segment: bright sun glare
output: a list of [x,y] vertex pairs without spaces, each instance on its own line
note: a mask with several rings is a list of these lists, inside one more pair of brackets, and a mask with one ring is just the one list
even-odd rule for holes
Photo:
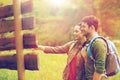
[[62,6],[64,2],[64,0],[50,0],[53,5],[58,6]]

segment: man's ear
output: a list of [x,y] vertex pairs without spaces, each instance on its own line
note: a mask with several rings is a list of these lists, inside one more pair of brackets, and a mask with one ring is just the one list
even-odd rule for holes
[[95,30],[95,27],[92,25],[89,27],[93,30]]

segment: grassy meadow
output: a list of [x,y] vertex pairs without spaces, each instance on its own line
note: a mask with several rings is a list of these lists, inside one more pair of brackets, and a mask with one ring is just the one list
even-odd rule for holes
[[[25,73],[25,80],[62,80],[62,73],[66,64],[66,59],[67,55],[65,54],[45,54],[41,51],[35,51],[38,53],[39,59],[39,69],[38,71],[34,71],[26,70]],[[18,78],[17,71],[15,70],[4,69],[0,69],[0,80],[18,80]],[[2,54],[5,53],[3,54],[7,54],[7,52],[2,52]]]
[[[36,53],[38,53],[39,59],[39,70],[37,71],[32,71],[26,70],[25,73],[25,80],[62,80],[62,73],[66,64],[67,55],[65,54],[45,54],[44,52],[37,50]],[[18,78],[17,71],[15,70],[4,69],[0,69],[0,80],[18,80]],[[120,71],[118,74],[110,78],[110,80],[120,80]],[[1,54],[7,54],[8,52],[1,52]],[[120,45],[118,49],[119,51],[120,54]],[[9,52],[11,53],[13,52],[11,51]],[[28,52],[30,52],[29,50]]]

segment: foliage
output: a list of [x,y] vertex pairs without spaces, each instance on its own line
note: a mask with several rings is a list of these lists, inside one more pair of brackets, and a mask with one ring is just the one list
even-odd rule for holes
[[[64,35],[64,33],[68,33],[66,37],[68,37],[68,39],[64,39],[66,40],[65,42],[71,39],[67,36],[71,35],[70,31],[72,27],[76,24],[80,22],[82,17],[87,15],[91,15],[91,14],[95,15],[100,18],[102,30],[105,32],[100,32],[105,34],[103,35],[107,35],[115,39],[119,39],[120,36],[118,32],[119,32],[120,28],[120,22],[119,18],[120,10],[119,1],[117,0],[109,0],[111,1],[104,0],[106,1],[102,0],[98,1],[99,0],[84,0],[86,1],[80,0],[71,0],[68,2],[64,3],[62,7],[60,8],[56,8],[47,3],[47,0],[40,0],[42,1],[36,0],[35,3],[36,1],[35,10],[34,8],[35,12],[34,14],[37,15],[36,22],[37,20],[38,27],[41,27],[41,31],[37,31],[41,33],[42,32],[42,28],[44,28],[46,27],[42,25],[44,24],[48,24],[49,27],[52,24],[56,26],[56,27],[58,26],[65,27],[61,29],[63,29],[63,32],[59,31],[59,29],[55,31],[57,31],[59,35]],[[61,22],[61,24],[57,24],[54,22]],[[40,7],[39,8],[39,3],[42,6]],[[49,33],[44,33],[47,35],[49,35]],[[46,28],[46,31],[48,31],[52,29],[47,30]],[[64,41],[65,40],[62,38],[63,40],[61,41]],[[40,36],[39,39],[41,39]],[[43,37],[42,34],[41,36]],[[65,30],[66,29],[68,30]],[[59,40],[58,41],[59,43]]]
[[111,0],[107,1],[109,0],[103,0],[105,1],[101,1],[100,6],[100,8],[101,12],[100,10],[101,18],[101,22],[103,27],[103,31],[105,31],[107,35],[108,34],[110,36],[115,37],[113,38],[117,37],[116,38],[120,37],[120,35],[118,35],[118,30],[120,30],[120,26],[118,25],[120,25],[119,21],[120,22],[119,16],[120,18],[119,14],[120,16],[120,4],[119,6],[120,2],[119,0]]
[[[117,0],[109,0],[111,1],[103,0],[99,0],[101,1],[95,0],[84,0],[86,1],[80,0],[71,0],[68,2],[66,2],[62,5],[64,6],[56,7],[54,5],[50,4],[50,1],[48,0],[34,0],[33,3],[34,4],[33,15],[35,15],[36,23],[36,28],[34,31],[38,36],[38,41],[43,44],[47,44],[52,45],[60,43],[61,44],[64,42],[62,41],[66,42],[70,40],[72,38],[68,37],[71,35],[70,31],[72,27],[76,24],[80,22],[82,17],[87,15],[91,15],[91,14],[95,15],[100,18],[102,30],[105,31],[100,33],[106,33],[103,35],[107,35],[114,38],[119,39],[120,36],[118,32],[119,32],[120,28],[120,22],[119,18],[120,12],[120,5],[119,7],[120,2]],[[10,4],[13,2],[10,0],[6,0],[4,1],[0,1],[2,5],[6,4]],[[62,36],[59,40],[56,37],[56,34],[59,38],[60,37]],[[65,37],[63,37],[63,35],[65,35]],[[47,40],[44,38],[48,38]],[[52,43],[54,42],[58,42],[56,43]],[[54,40],[56,39],[58,40]],[[47,32],[44,32],[45,31]],[[40,34],[42,35],[39,35]],[[52,40],[53,38],[53,41]]]

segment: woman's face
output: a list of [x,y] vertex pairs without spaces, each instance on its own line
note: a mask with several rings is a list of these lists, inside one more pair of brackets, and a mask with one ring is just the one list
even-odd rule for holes
[[74,28],[74,33],[73,31],[74,38],[77,40],[81,40],[79,39],[83,38],[83,34],[81,33],[80,26],[76,25]]

